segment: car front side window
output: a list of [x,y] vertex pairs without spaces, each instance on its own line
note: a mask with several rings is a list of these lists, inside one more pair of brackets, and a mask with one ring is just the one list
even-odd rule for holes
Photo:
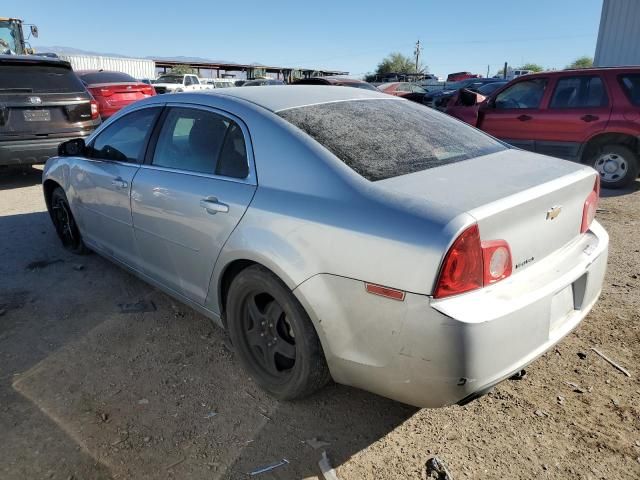
[[144,154],[144,148],[159,112],[161,108],[145,108],[128,114],[116,120],[97,135],[95,139],[90,145],[88,151],[90,158],[114,161],[140,163]]
[[519,82],[503,91],[496,97],[495,104],[495,109],[534,109],[538,108],[542,100],[547,84],[547,79],[539,78]]
[[249,173],[246,149],[243,132],[237,123],[221,115],[209,111],[191,108],[174,107],[169,111],[161,128],[152,161],[152,165],[206,174],[226,176],[237,178],[246,178]]

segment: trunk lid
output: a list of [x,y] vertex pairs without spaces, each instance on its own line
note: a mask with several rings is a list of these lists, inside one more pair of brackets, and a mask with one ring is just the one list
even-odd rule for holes
[[534,263],[566,245],[579,236],[585,199],[594,188],[596,173],[591,168],[571,162],[513,149],[415,173],[376,182],[378,186],[439,204],[441,209],[449,209],[451,220],[463,212],[472,216],[478,223],[481,241],[505,239],[511,249],[514,274],[527,268]]
[[86,94],[50,94],[26,95],[22,94],[4,95],[0,93],[0,138],[6,138],[31,136],[43,136],[76,132],[84,128],[92,128],[90,97]]

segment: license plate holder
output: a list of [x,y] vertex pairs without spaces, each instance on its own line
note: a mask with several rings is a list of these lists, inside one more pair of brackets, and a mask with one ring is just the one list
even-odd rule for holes
[[41,109],[41,110],[23,110],[24,120],[27,122],[46,122],[51,121],[51,114],[50,110]]
[[562,326],[568,317],[575,309],[574,299],[573,284],[571,284],[564,288],[553,296],[551,300],[550,317],[550,333]]

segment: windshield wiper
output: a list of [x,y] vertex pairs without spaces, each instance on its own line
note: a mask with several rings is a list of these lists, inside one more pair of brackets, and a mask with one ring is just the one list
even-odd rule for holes
[[26,93],[30,93],[34,90],[30,88],[18,87],[10,88],[12,87],[8,88],[0,88],[0,92],[7,92]]

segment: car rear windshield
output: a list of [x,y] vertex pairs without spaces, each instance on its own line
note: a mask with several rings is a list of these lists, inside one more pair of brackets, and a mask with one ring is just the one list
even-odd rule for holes
[[278,115],[305,132],[325,147],[357,173],[372,182],[437,167],[492,153],[506,149],[504,145],[483,133],[446,115],[411,101],[395,99],[373,99],[319,104],[280,111]]
[[629,100],[632,104],[636,106],[640,106],[640,74],[626,74],[619,77],[620,82]]
[[84,73],[79,75],[82,80],[88,85],[92,84],[111,83],[124,83],[137,82],[137,80],[131,76],[127,74],[119,72],[104,72],[98,72]]
[[0,65],[0,94],[15,93],[72,93],[86,91],[82,83],[72,70],[67,68],[47,65]]

